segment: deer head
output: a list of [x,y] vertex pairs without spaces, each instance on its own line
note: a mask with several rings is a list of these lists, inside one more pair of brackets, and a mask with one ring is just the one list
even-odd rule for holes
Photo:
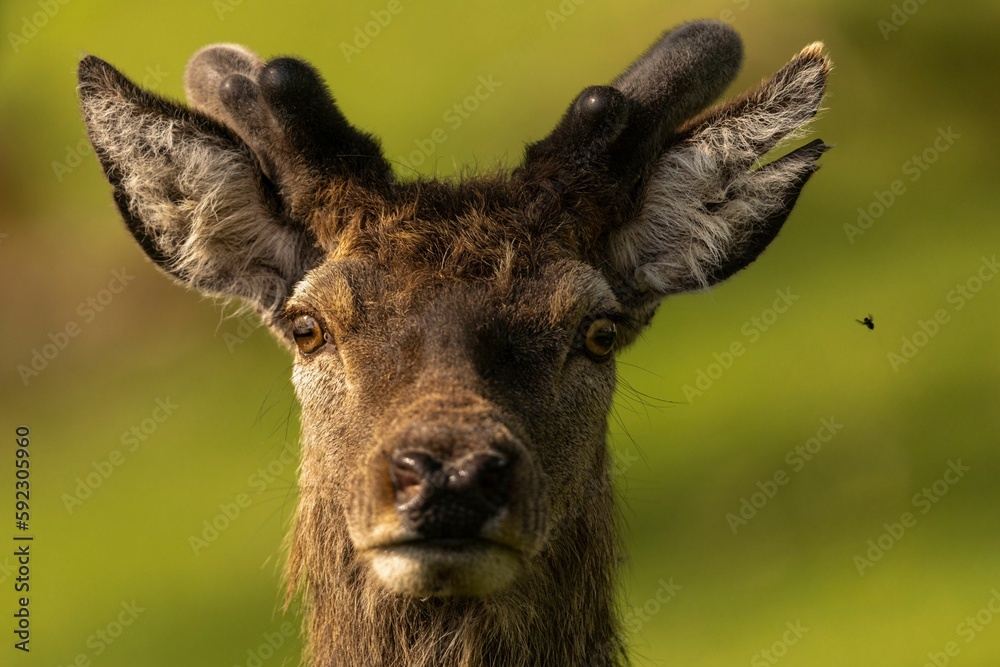
[[295,355],[293,380],[303,412],[300,496],[289,564],[290,577],[304,588],[310,605],[311,653],[316,664],[616,664],[623,657],[613,607],[617,542],[605,435],[615,384],[615,354],[634,340],[666,295],[708,288],[752,263],[779,232],[826,146],[817,140],[768,163],[762,158],[780,142],[798,136],[819,107],[829,66],[819,44],[810,45],[758,88],[702,114],[737,74],[743,53],[738,36],[723,23],[692,22],[667,33],[610,85],[588,87],[576,98],[549,137],[528,146],[522,164],[511,172],[451,182],[396,179],[376,140],[347,123],[314,68],[293,57],[263,61],[240,45],[212,45],[195,54],[185,74],[189,108],[144,91],[95,56],[83,58],[79,71],[83,117],[123,219],[147,255],[176,281],[206,293],[246,300]]

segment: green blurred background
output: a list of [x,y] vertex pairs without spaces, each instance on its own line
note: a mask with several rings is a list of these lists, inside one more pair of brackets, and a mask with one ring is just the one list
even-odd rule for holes
[[[675,298],[662,307],[654,325],[620,362],[621,385],[612,430],[630,559],[622,583],[629,642],[637,665],[1000,665],[1000,591],[999,281],[990,262],[1000,248],[997,175],[1000,6],[996,1],[812,2],[733,0],[658,2],[410,2],[356,54],[343,48],[386,2],[278,3],[226,0],[165,3],[6,0],[0,7],[0,291],[4,324],[0,337],[3,445],[0,455],[0,665],[68,665],[79,659],[109,666],[297,664],[299,639],[281,635],[299,621],[279,610],[281,543],[293,505],[297,413],[289,382],[290,358],[251,320],[232,318],[222,306],[175,287],[147,263],[121,223],[86,138],[74,95],[76,61],[94,52],[161,93],[180,98],[186,58],[207,42],[244,42],[263,55],[297,54],[319,66],[349,119],[382,137],[387,156],[401,162],[439,127],[447,137],[416,170],[450,177],[461,166],[517,162],[524,144],[547,133],[582,86],[609,81],[669,26],[697,17],[728,19],[745,37],[747,60],[733,93],[768,75],[811,40],[824,40],[836,64],[817,135],[834,145],[780,237],[752,269],[709,293]],[[13,650],[13,437],[17,424],[30,425],[33,445],[31,654]],[[456,127],[443,114],[474,92],[482,75],[501,85]],[[72,322],[80,328],[36,377],[17,372]],[[798,297],[784,314],[771,311],[778,289]],[[861,207],[874,213],[870,226],[853,231]],[[945,470],[958,461],[970,470],[946,482]],[[742,500],[760,505],[744,525],[726,515],[751,515]],[[116,295],[115,270],[134,277]],[[820,430],[824,419],[840,425],[832,439]],[[892,527],[906,511],[914,518],[902,532]],[[745,353],[731,360],[724,353],[738,341]],[[854,321],[873,313],[874,332]],[[935,502],[913,497],[927,487]],[[683,587],[667,602],[668,584]],[[795,447],[813,449],[807,462]]]

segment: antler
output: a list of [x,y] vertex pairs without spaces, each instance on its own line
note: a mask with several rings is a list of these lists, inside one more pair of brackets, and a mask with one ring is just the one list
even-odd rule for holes
[[229,126],[253,149],[269,177],[277,183],[293,217],[302,219],[317,205],[315,200],[325,185],[338,180],[354,180],[368,187],[382,187],[392,182],[391,168],[376,138],[353,127],[341,113],[317,71],[301,60],[283,57],[264,62],[254,53],[239,45],[219,44],[203,48],[192,57],[185,73],[185,86],[189,102],[201,111]]
[[587,87],[573,102],[557,126],[547,138],[527,147],[522,174],[555,178],[567,187],[585,182],[590,189],[597,185],[604,203],[619,207],[664,147],[667,140],[683,123],[713,101],[735,77],[742,61],[742,45],[738,34],[726,24],[710,21],[696,21],[667,32],[610,85]]

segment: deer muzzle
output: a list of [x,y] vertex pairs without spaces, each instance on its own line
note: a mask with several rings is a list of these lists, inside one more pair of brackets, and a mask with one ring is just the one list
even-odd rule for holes
[[533,457],[517,436],[497,419],[463,410],[433,410],[433,418],[415,420],[393,430],[382,438],[359,478],[347,516],[354,546],[365,557],[377,578],[390,590],[409,596],[461,596],[482,597],[509,587],[530,558],[540,550],[544,534],[545,503],[541,476]]

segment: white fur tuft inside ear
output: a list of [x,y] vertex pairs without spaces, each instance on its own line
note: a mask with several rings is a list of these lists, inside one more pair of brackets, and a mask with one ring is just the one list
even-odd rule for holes
[[[762,157],[781,142],[801,137],[819,108],[830,65],[819,42],[807,47],[777,74],[748,93],[709,112],[688,124],[658,161],[647,186],[640,214],[612,237],[612,260],[635,292],[661,296],[677,292],[706,288],[728,275],[726,267],[733,264],[741,268],[764,248],[754,240],[764,237],[764,246],[775,235],[774,220],[780,226],[806,178],[816,169],[814,162],[826,146],[809,146],[764,166]],[[739,253],[752,252],[753,256],[741,264]]]
[[278,219],[264,192],[261,173],[252,152],[230,133],[205,118],[141,91],[107,66],[108,70],[81,83],[81,96],[90,137],[116,191],[116,197],[131,231],[155,261],[182,283],[210,293],[247,298],[266,311],[274,311],[287,296],[295,280],[303,274],[304,245],[301,230]]

